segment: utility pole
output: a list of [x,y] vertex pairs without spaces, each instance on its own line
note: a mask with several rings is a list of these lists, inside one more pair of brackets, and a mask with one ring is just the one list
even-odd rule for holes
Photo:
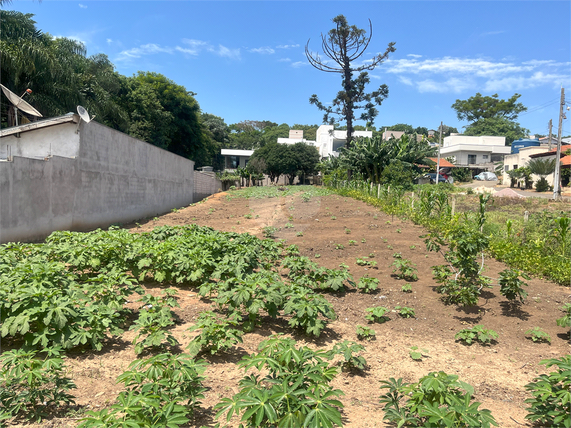
[[562,137],[562,131],[564,111],[565,100],[564,95],[564,89],[562,86],[561,91],[560,112],[559,119],[558,136],[555,168],[553,186],[553,199],[556,200],[561,197],[560,174],[561,143]]
[[552,147],[552,141],[551,137],[552,131],[552,119],[550,119],[549,124],[549,142],[549,146],[548,150],[551,151]]
[[442,138],[443,124],[443,123],[441,120],[439,139],[438,148],[437,167],[436,171],[436,175],[435,180],[436,178],[436,183],[438,186],[439,181],[440,159],[440,150]]

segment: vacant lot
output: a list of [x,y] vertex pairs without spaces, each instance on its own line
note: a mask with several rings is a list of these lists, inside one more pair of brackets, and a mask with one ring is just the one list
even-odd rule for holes
[[[262,238],[268,227],[276,228],[275,238],[298,246],[302,255],[327,268],[336,268],[344,262],[356,280],[364,276],[380,279],[380,290],[371,294],[350,292],[324,295],[334,306],[337,317],[317,340],[290,330],[285,319],[269,320],[244,337],[244,342],[231,353],[204,357],[209,363],[205,385],[209,389],[193,426],[214,425],[212,407],[223,397],[228,397],[239,391],[237,386],[244,373],[235,365],[242,356],[255,351],[259,343],[273,333],[284,333],[311,347],[331,348],[336,342],[346,339],[357,341],[356,325],[366,325],[365,308],[383,306],[393,310],[387,323],[370,325],[376,332],[376,340],[363,342],[368,369],[361,372],[343,372],[332,383],[345,393],[343,414],[345,427],[386,427],[378,398],[380,394],[379,381],[399,377],[410,383],[432,371],[445,371],[474,386],[476,400],[491,411],[501,427],[531,426],[524,420],[526,413],[524,400],[529,397],[523,387],[546,368],[537,364],[543,359],[559,357],[569,352],[569,338],[566,329],[556,326],[555,319],[561,317],[560,306],[569,300],[569,289],[540,279],[527,280],[529,297],[519,310],[511,311],[497,286],[498,273],[506,266],[487,257],[483,274],[494,279],[494,287],[483,292],[477,306],[466,309],[443,305],[432,278],[431,266],[444,264],[442,253],[427,252],[421,236],[425,232],[423,228],[387,215],[361,202],[331,194],[276,193],[275,197],[238,197],[240,192],[218,193],[204,202],[131,226],[133,232],[149,231],[157,226],[195,224],[209,226],[217,230],[250,233]],[[67,364],[78,389],[72,392],[80,409],[103,407],[113,401],[122,387],[114,381],[136,357],[131,342],[135,333],[128,332],[98,352],[68,353]],[[210,309],[210,302],[199,299],[195,289],[175,285],[178,290],[177,326],[172,331],[184,349],[195,333],[186,332],[201,311]],[[480,324],[499,333],[498,341],[490,346],[466,345],[453,340],[458,330]],[[416,265],[418,281],[410,282],[412,293],[404,293],[401,288],[408,282],[394,277],[392,266],[395,252]],[[524,333],[537,325],[551,336],[551,343],[533,343]],[[81,415],[79,411],[78,418],[52,419],[41,426],[75,426]],[[393,311],[397,305],[415,309],[415,318],[401,318]],[[413,345],[426,350],[423,361],[414,361],[408,353]],[[163,287],[145,284],[148,293],[159,293]],[[368,267],[357,264],[358,258],[372,262]]]

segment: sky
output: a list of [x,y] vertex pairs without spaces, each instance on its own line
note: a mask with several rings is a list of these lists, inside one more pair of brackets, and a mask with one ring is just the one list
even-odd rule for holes
[[[385,84],[389,87],[389,96],[380,107],[374,125],[378,127],[402,123],[436,129],[440,123],[461,129],[468,123],[459,120],[451,106],[458,99],[467,99],[477,93],[508,99],[517,92],[528,109],[517,120],[533,134],[547,134],[549,119],[553,120],[553,133],[557,133],[561,87],[565,88],[567,101],[571,101],[571,5],[570,1],[298,1],[52,1],[14,1],[5,8],[33,14],[38,28],[54,36],[78,39],[86,45],[88,55],[105,53],[121,74],[129,76],[143,70],[160,73],[193,93],[203,112],[222,117],[228,125],[246,120],[267,120],[281,124],[322,124],[323,114],[308,101],[312,94],[317,94],[321,102],[329,105],[341,88],[341,76],[336,73],[325,73],[310,66],[305,55],[306,43],[312,52],[321,53],[321,36],[334,27],[332,18],[344,14],[349,24],[369,31],[369,18],[372,24],[372,40],[362,58],[363,62],[384,51],[394,41],[396,50],[386,61],[370,72],[370,92]],[[564,136],[571,135],[571,111],[562,126]]]

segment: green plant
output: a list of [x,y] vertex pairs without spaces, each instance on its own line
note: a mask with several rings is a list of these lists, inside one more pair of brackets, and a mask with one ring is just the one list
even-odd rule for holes
[[244,215],[244,218],[248,219],[252,219],[253,218],[252,214],[249,213],[249,214]]
[[301,237],[303,236],[303,232],[301,231],[297,232],[296,235],[297,237]]
[[387,245],[387,249],[391,250],[394,248],[390,245]]
[[406,259],[397,258],[390,266],[394,266],[393,272],[398,279],[402,279],[410,281],[415,281],[419,279],[416,273],[417,269],[415,264]]
[[[175,346],[179,344],[175,337],[168,332],[167,328],[173,325],[173,316],[170,308],[179,306],[174,297],[176,290],[171,288],[164,291],[164,296],[160,297],[156,297],[148,294],[143,295],[141,299],[143,303],[139,311],[139,315],[137,319],[130,329],[138,332],[133,341],[133,345],[135,345],[135,352],[138,354],[142,353],[146,348],[160,348],[165,340],[170,346]],[[145,336],[142,340],[139,339]]]
[[479,409],[480,403],[471,401],[474,390],[469,384],[459,381],[457,375],[450,375],[442,372],[432,372],[425,376],[415,383],[404,383],[400,377],[397,381],[393,378],[381,381],[381,389],[387,389],[388,392],[380,396],[380,403],[384,405],[383,409],[385,414],[384,419],[400,427],[445,427],[449,428],[458,427],[477,427],[488,428],[492,425],[498,426],[490,411],[486,409]]
[[544,332],[541,328],[537,327],[532,328],[534,329],[530,329],[525,332],[525,334],[530,336],[532,341],[535,342],[544,342],[551,343],[551,338],[548,333]]
[[414,318],[415,316],[415,311],[413,308],[397,306],[396,305],[395,309],[400,316],[404,318]]
[[544,426],[571,427],[571,418],[569,418],[569,404],[571,400],[571,357],[569,354],[557,359],[549,359],[543,360],[539,363],[548,367],[556,366],[557,370],[553,371],[548,374],[542,374],[532,382],[526,385],[526,389],[533,397],[524,401],[529,405],[527,419],[536,424]]
[[418,361],[422,361],[422,359],[428,357],[428,350],[421,348],[417,346],[412,346],[409,351],[409,354],[413,360]]
[[286,223],[285,226],[286,230],[288,228],[294,228],[294,225],[291,223]]
[[380,306],[378,307],[366,308],[366,313],[365,318],[371,322],[382,323],[391,320],[386,314],[390,311],[385,307]]
[[361,243],[366,243],[366,239],[364,237],[361,241]]
[[373,260],[368,260],[368,257],[360,257],[356,259],[356,264],[360,266],[364,266],[375,267],[377,264],[377,262]]
[[153,220],[153,221],[157,221],[160,219],[158,217],[154,217]]
[[498,338],[498,334],[493,330],[489,329],[485,329],[483,325],[475,325],[474,327],[460,330],[455,336],[455,340],[463,341],[469,345],[474,341],[479,341],[482,345],[486,345],[491,343]]
[[561,327],[571,327],[571,303],[566,303],[559,309],[561,310],[565,313],[563,317],[556,320],[556,324]]
[[350,246],[354,246],[356,245],[356,241],[354,240],[349,240],[348,242]]
[[361,277],[356,286],[359,291],[365,293],[370,293],[378,289],[379,280],[375,278],[365,277]]
[[356,332],[358,339],[371,341],[371,340],[375,339],[376,333],[374,330],[366,326],[358,325],[357,324]]
[[176,208],[173,208],[171,211],[171,212],[176,213],[180,210]]
[[35,420],[39,422],[57,409],[60,404],[67,404],[74,403],[73,396],[66,392],[76,387],[72,380],[66,377],[64,361],[60,356],[61,348],[47,348],[44,353],[44,358],[40,357],[39,352],[34,350],[15,349],[3,353],[0,357],[0,420],[15,417],[23,417]]
[[370,258],[374,258],[375,257],[375,253],[369,253],[368,257]]
[[396,231],[397,233],[401,233],[403,231],[399,228],[397,228]]
[[331,216],[331,220],[336,220],[336,216]]
[[351,232],[351,230],[347,228],[346,227],[344,231],[346,234],[350,234]]
[[348,370],[355,369],[364,370],[367,365],[365,358],[363,356],[355,355],[364,350],[366,350],[364,346],[354,342],[348,340],[344,340],[343,342],[336,343],[332,349],[331,353],[334,355],[343,355],[344,359],[342,363],[342,367]]
[[269,239],[273,239],[275,238],[275,234],[278,230],[278,228],[271,226],[267,226],[263,228],[262,232],[264,237]]
[[518,270],[507,269],[499,273],[500,277],[499,281],[500,287],[500,293],[510,301],[515,301],[515,299],[519,299],[522,304],[528,293],[522,287],[528,285],[519,278],[521,276],[529,281],[530,277],[524,273]]
[[316,258],[320,258],[322,256],[320,254],[316,253],[314,257]]
[[287,301],[284,307],[284,314],[293,316],[288,320],[289,327],[303,329],[306,334],[318,337],[326,326],[326,319],[335,320],[336,315],[332,306],[325,298],[309,289],[294,286],[286,297]]
[[186,425],[200,404],[199,400],[204,398],[205,389],[202,384],[205,378],[201,376],[206,368],[206,363],[202,360],[196,361],[186,354],[173,355],[165,353],[146,359],[136,360],[129,365],[129,369],[119,376],[117,381],[123,383],[127,390],[121,392],[110,409],[86,412],[88,416],[83,419],[78,428],[113,427],[153,427],[162,426],[175,428],[181,425]]
[[321,350],[315,351],[307,347],[296,347],[295,340],[274,336],[260,344],[258,353],[242,358],[239,364],[245,371],[254,368],[265,375],[252,374],[243,378],[239,383],[239,392],[230,398],[224,398],[213,407],[216,412],[215,419],[221,419],[224,415],[227,423],[235,415],[239,416],[242,426],[255,427],[299,427],[303,426],[324,427],[342,426],[340,410],[343,406],[336,398],[343,395],[342,391],[333,389],[329,384],[337,374],[339,369],[335,367],[329,367],[326,361],[331,357],[331,353]]
[[407,283],[402,286],[401,291],[407,293],[412,293],[412,288],[411,284]]
[[234,313],[227,317],[221,317],[210,311],[200,313],[197,323],[187,330],[191,332],[200,329],[200,334],[193,339],[189,344],[187,348],[190,354],[194,356],[202,352],[208,351],[212,354],[228,350],[238,343],[242,343],[242,338],[243,332],[236,327],[242,319],[239,314]]
[[342,250],[344,249],[344,245],[342,244],[335,244],[335,249]]

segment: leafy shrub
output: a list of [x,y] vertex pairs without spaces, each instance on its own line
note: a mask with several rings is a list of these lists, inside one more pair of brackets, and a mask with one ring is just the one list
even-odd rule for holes
[[498,338],[498,334],[493,330],[489,329],[485,329],[483,325],[475,325],[474,327],[460,330],[455,336],[455,339],[466,343],[469,345],[471,345],[473,341],[477,341],[484,345],[490,344],[493,341]]
[[556,320],[557,325],[563,327],[571,327],[571,305],[570,303],[566,303],[559,309],[565,312],[565,314],[563,317]]
[[[135,352],[138,354],[142,353],[146,348],[160,348],[165,340],[170,346],[176,346],[180,343],[166,329],[174,324],[172,312],[170,308],[179,306],[174,297],[176,293],[176,289],[166,289],[163,297],[157,297],[147,294],[143,295],[141,299],[143,305],[139,311],[139,316],[130,329],[135,330],[137,334],[133,340],[135,347]],[[145,336],[142,340],[138,339]]]
[[408,284],[404,284],[401,288],[401,291],[407,293],[412,293],[412,288],[411,284],[407,283]]
[[393,378],[381,381],[381,389],[387,389],[388,392],[380,396],[380,403],[384,405],[384,419],[399,426],[412,427],[426,426],[435,427],[477,427],[488,428],[492,425],[498,426],[490,411],[486,409],[479,409],[480,403],[471,401],[474,390],[469,384],[459,381],[457,375],[449,375],[442,371],[437,373],[433,371],[415,383],[404,383],[401,378],[397,380]]
[[332,349],[331,354],[334,355],[343,355],[344,359],[342,364],[343,368],[348,370],[355,369],[364,370],[367,365],[366,361],[364,357],[357,355],[353,355],[365,350],[364,346],[348,340],[344,340],[343,342],[336,343]]
[[415,316],[415,311],[413,308],[397,306],[396,305],[395,309],[400,316],[404,318],[414,318]]
[[518,270],[507,269],[499,273],[500,277],[499,281],[500,287],[500,293],[510,301],[514,301],[519,298],[522,303],[528,294],[522,287],[528,285],[519,278],[521,276],[529,281],[530,277]]
[[406,259],[397,258],[392,264],[391,266],[394,266],[393,272],[398,279],[403,279],[409,281],[415,281],[419,279],[416,273],[417,269],[415,264]]
[[129,369],[118,377],[117,381],[124,384],[126,390],[120,393],[110,410],[90,411],[77,428],[114,427],[155,427],[162,426],[175,428],[188,423],[204,396],[205,388],[201,385],[205,378],[201,376],[206,368],[206,363],[202,360],[196,361],[186,354],[173,355],[165,353],[147,359],[136,360],[129,365]]
[[270,239],[274,239],[275,237],[275,235],[278,230],[278,228],[271,226],[267,226],[263,228],[262,232],[264,237]]
[[43,359],[38,355],[39,351],[18,349],[4,352],[0,357],[0,420],[15,417],[25,417],[39,422],[46,417],[62,403],[65,404],[74,403],[73,396],[66,392],[76,387],[72,380],[66,377],[64,362],[60,355],[60,348],[47,348]]
[[385,307],[380,306],[378,307],[366,308],[366,313],[365,318],[371,322],[383,323],[391,319],[386,315],[390,310]]
[[375,339],[376,333],[373,329],[370,328],[365,326],[357,325],[356,331],[357,337],[361,340],[366,340],[370,341],[374,339]]
[[374,267],[378,264],[377,263],[376,261],[368,260],[368,257],[360,257],[356,259],[356,264],[360,266],[367,266]]
[[225,415],[226,422],[230,421],[233,415],[238,415],[244,426],[259,427],[299,427],[303,426],[322,427],[342,426],[340,410],[344,405],[336,398],[344,394],[341,390],[333,390],[329,383],[338,373],[338,368],[328,366],[327,361],[331,354],[321,350],[315,351],[307,347],[297,347],[294,340],[275,336],[260,344],[258,353],[243,358],[238,365],[245,370],[253,368],[268,375],[264,377],[254,374],[244,377],[239,383],[240,391],[231,398],[224,398],[213,407],[216,412],[215,419],[220,419]]
[[548,333],[544,332],[541,328],[537,327],[532,328],[534,329],[530,329],[525,332],[525,334],[530,336],[533,342],[544,342],[551,343],[551,338]]
[[196,355],[201,352],[208,351],[212,354],[228,350],[238,343],[242,343],[242,338],[243,332],[235,327],[239,324],[241,318],[236,312],[227,317],[220,317],[211,311],[201,313],[195,325],[190,327],[188,331],[193,331],[201,329],[200,334],[193,339],[189,344],[187,348],[191,355]]
[[526,389],[533,397],[525,400],[529,405],[527,419],[542,426],[552,426],[569,428],[571,425],[571,418],[569,418],[569,404],[571,400],[571,355],[566,355],[559,359],[549,359],[543,360],[539,363],[548,367],[556,366],[557,370],[547,374],[542,374],[532,382],[526,385]]
[[299,287],[293,287],[287,297],[287,301],[284,307],[284,313],[292,316],[287,323],[293,328],[299,328],[305,331],[306,334],[318,337],[326,326],[326,319],[335,320],[336,315],[332,306],[324,297],[313,292],[312,290]]
[[359,291],[365,293],[370,293],[378,289],[379,280],[376,278],[365,277],[361,277],[356,286]]

